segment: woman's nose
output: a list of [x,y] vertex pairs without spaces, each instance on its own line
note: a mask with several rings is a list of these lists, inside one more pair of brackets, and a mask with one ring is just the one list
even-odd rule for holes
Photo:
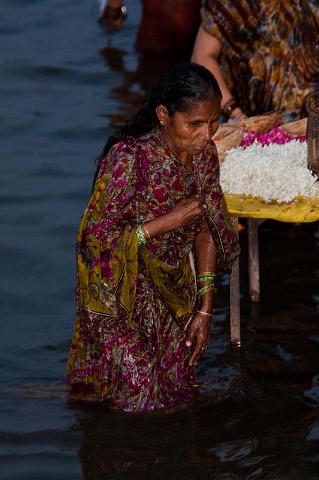
[[205,141],[207,141],[211,138],[211,134],[210,127],[209,123],[204,125],[203,126],[202,136]]
[[217,131],[219,126],[218,122],[211,122],[209,125],[209,129],[208,127],[209,133],[209,138],[212,138],[215,134]]

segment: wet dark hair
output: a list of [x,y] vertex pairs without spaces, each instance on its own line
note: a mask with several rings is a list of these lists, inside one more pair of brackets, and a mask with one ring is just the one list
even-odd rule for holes
[[[103,149],[98,163],[107,155],[113,145],[130,136],[135,138],[150,132],[159,122],[156,113],[155,108],[160,105],[166,106],[169,116],[173,116],[176,112],[185,112],[192,105],[197,102],[213,99],[218,102],[221,98],[221,91],[215,78],[210,71],[203,66],[193,63],[181,63],[174,67],[162,77],[158,84],[152,91],[138,112],[130,119],[120,129],[110,136]],[[98,165],[93,184],[94,185],[99,169]]]

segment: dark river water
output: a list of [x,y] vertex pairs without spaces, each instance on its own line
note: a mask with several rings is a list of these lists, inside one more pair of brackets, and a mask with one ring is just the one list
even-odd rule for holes
[[260,228],[262,298],[259,310],[251,307],[248,296],[246,231],[242,232],[241,289],[243,344],[241,349],[231,349],[228,338],[229,307],[227,278],[221,276],[210,345],[199,367],[198,376],[204,387],[195,405],[174,412],[130,415],[93,408],[71,407],[66,400],[63,378],[74,318],[74,240],[79,220],[87,201],[97,156],[111,128],[137,107],[143,93],[171,60],[141,59],[134,50],[134,40],[140,16],[140,2],[127,0],[130,15],[121,32],[109,35],[97,24],[98,2],[71,0],[1,0],[0,48],[1,138],[1,295],[0,476],[2,480],[85,480],[247,479],[310,480],[319,478],[319,361],[318,224],[293,225],[267,221]]

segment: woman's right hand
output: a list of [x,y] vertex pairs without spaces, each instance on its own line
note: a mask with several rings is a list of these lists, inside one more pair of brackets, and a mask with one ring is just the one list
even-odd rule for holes
[[100,23],[106,26],[106,27],[110,32],[119,29],[122,25],[127,15],[126,7],[123,6],[123,0],[108,0],[100,12],[99,19]]
[[167,213],[161,216],[155,218],[143,224],[147,231],[149,239],[155,238],[168,232],[191,224],[197,221],[204,213],[207,207],[204,206],[203,199],[198,198],[185,199],[181,200]]
[[191,199],[184,199],[179,201],[172,210],[168,214],[174,226],[174,229],[186,226],[192,224],[202,216],[205,210],[205,207],[203,207],[203,201],[199,198],[193,198]]

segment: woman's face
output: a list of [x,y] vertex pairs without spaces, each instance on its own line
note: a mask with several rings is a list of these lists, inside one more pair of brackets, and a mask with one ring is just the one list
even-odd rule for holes
[[164,133],[170,147],[179,155],[183,154],[188,156],[192,156],[201,153],[205,148],[207,143],[212,137],[218,129],[218,121],[220,109],[220,102],[211,99],[211,100],[197,102],[189,106],[188,110],[184,112],[176,112],[170,117],[166,109],[162,105],[156,108],[157,115],[161,123],[164,123]]

